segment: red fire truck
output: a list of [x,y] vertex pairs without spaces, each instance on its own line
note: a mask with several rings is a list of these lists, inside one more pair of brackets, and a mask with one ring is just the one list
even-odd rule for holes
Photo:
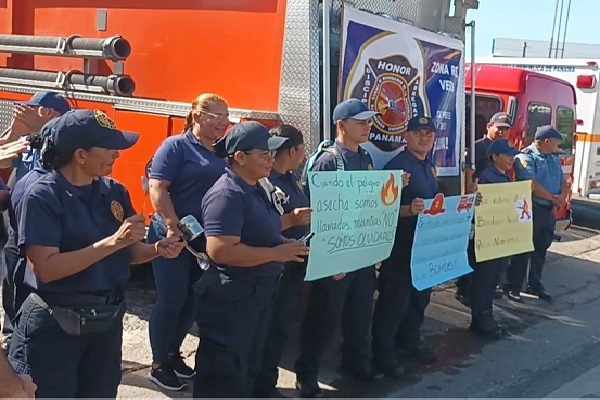
[[[475,79],[476,105],[476,132],[479,138],[485,134],[487,122],[494,113],[502,111],[510,115],[513,123],[508,138],[520,149],[531,144],[537,127],[545,125],[553,125],[562,133],[568,136],[563,143],[560,156],[564,174],[569,184],[573,184],[573,167],[575,159],[573,148],[573,137],[577,122],[575,113],[576,101],[575,89],[571,84],[563,80],[529,70],[495,65],[476,64]],[[569,194],[567,205],[557,211],[557,231],[565,230],[571,226],[571,198]],[[471,64],[466,66],[465,81],[466,107],[470,110],[471,72]]]

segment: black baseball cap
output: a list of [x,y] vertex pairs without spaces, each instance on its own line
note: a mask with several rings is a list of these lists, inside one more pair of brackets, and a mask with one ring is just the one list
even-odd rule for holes
[[436,130],[434,123],[430,117],[422,116],[417,116],[410,119],[408,123],[408,128],[407,128],[409,132],[418,132],[422,130],[429,130],[435,132]]
[[261,150],[278,150],[282,145],[288,141],[288,138],[271,135],[265,126],[255,121],[236,123],[229,131],[226,136],[225,143],[225,150],[228,155],[232,155],[238,151],[248,152],[254,149]]
[[491,143],[487,151],[487,156],[496,155],[503,155],[514,156],[520,153],[519,151],[515,149],[513,144],[506,139],[497,139]]
[[124,150],[129,148],[136,144],[140,136],[138,133],[126,132],[117,129],[114,123],[104,112],[97,110],[82,110],[70,111],[57,118],[53,126],[51,127],[50,138],[56,151],[60,153],[70,153],[80,148],[87,149],[94,147],[115,150]]
[[335,123],[349,119],[364,121],[368,120],[372,118],[376,115],[380,115],[380,113],[369,110],[366,104],[358,99],[354,98],[351,98],[340,103],[334,108],[333,115],[333,122]]
[[556,139],[561,141],[565,139],[567,135],[564,135],[558,131],[550,125],[543,126],[537,127],[534,137],[535,140],[539,140],[541,141],[549,139]]
[[489,123],[496,127],[503,127],[510,128],[511,126],[511,120],[510,116],[506,113],[502,112],[498,112],[491,117]]
[[50,108],[62,114],[64,114],[72,109],[71,108],[66,98],[58,93],[49,91],[43,91],[41,92],[37,92],[29,101],[19,104],[24,104],[31,107],[39,107]]

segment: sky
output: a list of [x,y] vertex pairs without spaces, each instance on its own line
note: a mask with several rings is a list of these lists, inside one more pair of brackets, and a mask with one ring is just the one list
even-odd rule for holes
[[[491,56],[493,39],[498,37],[516,39],[549,41],[551,36],[556,0],[479,0],[480,7],[476,10],[469,10],[467,14],[466,23],[474,19],[476,23],[475,34],[475,57],[482,57]],[[599,30],[600,20],[600,0],[572,0],[566,38],[566,42],[598,44],[600,40]],[[466,34],[466,57],[470,57],[471,52],[470,33],[468,28]],[[564,6],[565,12],[569,0],[564,0]],[[563,11],[563,20],[566,15]]]

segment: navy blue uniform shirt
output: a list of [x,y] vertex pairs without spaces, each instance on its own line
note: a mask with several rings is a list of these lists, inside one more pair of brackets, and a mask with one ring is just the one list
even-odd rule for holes
[[[289,198],[288,203],[283,204],[284,214],[292,213],[294,209],[298,208],[309,207],[309,199],[301,189],[294,175],[290,171],[283,175],[275,170],[272,170],[269,179],[273,185],[279,187]],[[295,239],[299,239],[309,231],[309,225],[303,226],[296,226],[289,228],[282,232],[282,235],[287,238]]]
[[[519,154],[515,158],[514,171],[518,181],[534,179],[552,195],[559,195],[561,192],[561,187],[565,179],[559,156],[555,154],[541,154],[534,143],[527,147]],[[534,194],[532,201],[538,204],[548,206],[553,205],[550,201],[536,197]]]
[[492,164],[485,169],[481,172],[479,178],[479,183],[484,184],[500,183],[504,183],[511,182],[511,179],[508,173],[503,173],[494,166]]
[[158,149],[153,159],[149,176],[154,179],[167,181],[171,182],[168,190],[176,215],[180,218],[190,214],[200,220],[202,214],[201,201],[206,193],[222,175],[228,166],[225,160],[218,157],[206,148],[196,139],[190,129],[185,134],[168,137]]
[[473,146],[469,149],[466,160],[467,163],[470,163],[472,152],[474,148],[475,154],[475,170],[473,175],[473,179],[477,179],[480,175],[483,170],[487,167],[489,163],[489,159],[487,153],[489,147],[493,141],[486,136],[482,138],[475,141]]
[[[435,166],[428,157],[424,160],[420,160],[411,152],[407,148],[389,161],[384,167],[385,170],[403,170],[411,174],[410,176],[409,185],[403,188],[401,194],[401,205],[410,205],[415,198],[433,199],[438,192],[438,182],[435,173]],[[417,221],[417,216],[399,218],[396,238],[396,242],[398,246],[411,248]]]
[[[283,243],[283,238],[281,234],[281,217],[260,185],[252,186],[228,169],[206,194],[202,202],[202,219],[206,237],[215,236],[231,236],[240,237],[241,243],[253,247],[275,247]],[[283,263],[272,262],[254,267],[238,267],[231,265],[220,265],[219,267],[239,274],[244,273],[260,276],[268,276],[279,275],[283,270]]]
[[10,224],[15,232],[18,228],[18,224],[14,213],[24,194],[27,189],[43,176],[49,172],[40,167],[35,168],[24,175],[21,179],[17,180],[11,192],[11,205],[9,209]]
[[[369,170],[373,169],[373,164],[372,159],[368,152],[361,147],[360,146],[358,152],[355,152],[336,140],[334,146],[343,159],[345,170],[350,171],[357,170]],[[311,171],[336,171],[336,167],[335,156],[330,152],[326,151],[318,157]]]
[[[74,186],[56,170],[44,175],[25,189],[22,199],[17,204],[15,212],[18,223],[18,245],[23,255],[29,245],[56,247],[63,253],[83,249],[115,233],[121,225],[123,220],[135,214],[128,192],[123,185],[110,178],[98,178],[90,185],[79,187]],[[48,284],[37,281],[39,291],[54,292],[82,292],[111,291],[124,287],[130,275],[130,249],[125,247],[76,274]]]

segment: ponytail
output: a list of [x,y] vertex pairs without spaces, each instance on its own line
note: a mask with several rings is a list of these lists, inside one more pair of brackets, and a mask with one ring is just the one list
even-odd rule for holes
[[69,164],[73,159],[74,153],[61,153],[57,152],[53,142],[50,138],[46,138],[42,147],[41,152],[41,162],[42,168],[48,171],[57,170]]
[[194,120],[193,119],[193,115],[194,111],[192,108],[188,114],[186,120],[186,122],[183,129],[182,134],[184,134],[189,130],[192,128]]

